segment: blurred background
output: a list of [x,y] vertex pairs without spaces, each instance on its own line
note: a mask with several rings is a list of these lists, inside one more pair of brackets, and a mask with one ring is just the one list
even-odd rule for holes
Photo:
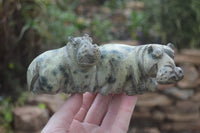
[[171,85],[159,86],[159,91],[155,93],[149,93],[139,96],[138,102],[130,124],[129,133],[200,133],[200,64],[200,0],[109,0],[100,0],[96,1],[92,0],[0,0],[0,133],[29,133],[31,132],[35,133],[39,132],[49,118],[68,97],[62,94],[51,96],[47,95],[39,96],[33,95],[27,92],[26,81],[26,75],[27,67],[34,58],[41,53],[47,50],[61,47],[66,45],[68,36],[81,36],[85,33],[89,34],[98,45],[111,42],[123,43],[129,45],[138,45],[150,43],[157,43],[166,44],[171,41],[176,47],[176,51],[175,60],[177,65],[182,67],[185,73],[185,77],[181,82]]

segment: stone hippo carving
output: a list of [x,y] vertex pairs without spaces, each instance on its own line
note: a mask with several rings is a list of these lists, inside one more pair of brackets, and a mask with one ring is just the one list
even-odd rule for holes
[[92,44],[92,39],[86,34],[82,37],[78,37],[74,38],[69,36],[69,41],[67,45],[61,48],[47,51],[35,58],[29,66],[27,73],[27,78],[28,88],[35,93],[56,93],[60,91],[63,91],[67,93],[73,93],[78,91],[80,92],[84,92],[84,87],[93,87],[95,77],[96,69],[96,65],[100,58],[100,49],[96,44]]
[[87,91],[95,93],[108,94],[115,94],[124,92],[128,95],[140,94],[147,91],[154,91],[157,87],[157,82],[161,84],[168,84],[177,82],[183,78],[183,72],[181,68],[175,66],[174,60],[174,52],[171,47],[171,44],[168,45],[152,44],[136,46],[129,46],[121,44],[106,44],[98,47],[96,44],[92,44],[92,39],[87,35],[82,36],[84,37],[69,38],[69,43],[65,46],[59,49],[47,51],[34,59],[30,65],[27,72],[27,80],[29,89],[36,93],[55,93],[59,92],[72,93],[83,93]]

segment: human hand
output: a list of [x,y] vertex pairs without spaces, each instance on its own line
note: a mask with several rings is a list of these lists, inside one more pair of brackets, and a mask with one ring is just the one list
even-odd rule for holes
[[70,97],[67,101],[51,118],[47,124],[42,131],[42,133],[126,133],[128,129],[131,117],[137,100],[137,96],[128,96],[124,94],[121,94],[104,96],[100,94],[94,94],[87,92],[88,93],[80,94],[75,94]]

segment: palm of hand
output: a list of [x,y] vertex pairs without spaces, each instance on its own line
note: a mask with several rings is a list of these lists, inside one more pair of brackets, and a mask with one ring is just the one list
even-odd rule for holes
[[123,94],[111,96],[112,95],[104,96],[103,96],[99,94],[96,95],[91,93],[85,93],[84,95],[80,94],[76,94],[71,97],[52,117],[49,121],[48,123],[43,130],[42,133],[123,133],[127,132],[130,121],[131,116],[137,100],[138,99],[134,96],[127,96]]

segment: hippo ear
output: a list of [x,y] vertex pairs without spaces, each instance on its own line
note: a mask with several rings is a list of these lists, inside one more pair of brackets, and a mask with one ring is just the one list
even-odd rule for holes
[[90,38],[88,34],[84,34],[85,35],[83,37],[87,38],[91,43],[93,41],[91,37]]
[[175,48],[174,44],[170,43],[169,43],[166,45],[172,49],[174,49]]
[[153,52],[153,48],[152,45],[149,45],[148,48],[148,54],[152,53]]
[[87,34],[82,35],[87,38],[88,37],[90,36]]
[[72,36],[68,37],[69,43],[70,43],[74,46],[78,46],[75,44],[79,44],[77,40],[75,39],[73,38],[75,37],[70,37]]
[[69,42],[73,42],[74,38],[71,36],[69,36],[68,39]]
[[151,45],[149,46],[148,47],[148,53],[152,55],[153,58],[161,58],[163,54],[162,50],[158,48],[153,48],[153,46]]
[[76,44],[80,44],[81,42],[80,38],[79,40],[78,38],[75,42]]
[[93,41],[91,37],[88,37],[88,39],[92,44],[92,40]]
[[91,37],[88,37],[88,39],[92,44],[92,40],[93,41]]
[[163,55],[163,51],[161,49],[157,48],[153,50],[152,55],[154,58],[161,58]]

